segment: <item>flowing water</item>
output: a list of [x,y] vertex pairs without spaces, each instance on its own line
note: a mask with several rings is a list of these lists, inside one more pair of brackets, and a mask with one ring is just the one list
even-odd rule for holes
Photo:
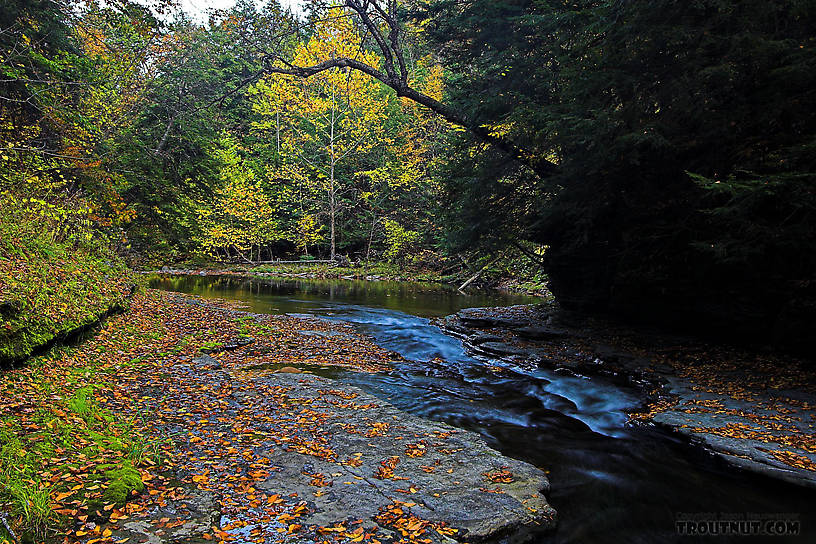
[[[445,334],[428,320],[463,308],[533,303],[540,299],[496,292],[481,292],[465,295],[443,287],[412,283],[327,280],[248,280],[231,277],[174,276],[152,278],[151,287],[243,301],[253,312],[315,316],[354,324],[384,347],[400,353],[407,361],[397,361],[392,372],[371,374],[341,371],[331,377],[368,391],[411,413],[475,431],[495,449],[548,471],[552,487],[548,500],[559,511],[559,526],[555,533],[536,536],[539,543],[630,543],[695,542],[698,538],[676,535],[675,518],[681,513],[795,514],[800,517],[802,534],[797,537],[707,537],[705,542],[816,542],[816,492],[733,469],[662,430],[647,426],[628,426],[626,412],[638,406],[637,392],[599,377],[579,377],[549,369],[474,358],[465,353],[460,341]],[[504,366],[499,374],[489,366]]]

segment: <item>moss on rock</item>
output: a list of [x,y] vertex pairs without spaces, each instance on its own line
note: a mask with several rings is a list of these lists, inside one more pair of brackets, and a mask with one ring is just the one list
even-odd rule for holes
[[93,480],[101,484],[104,489],[101,497],[91,499],[88,504],[89,511],[101,514],[105,505],[114,504],[118,506],[125,504],[134,491],[138,493],[144,490],[144,484],[139,472],[130,461],[124,461],[120,464],[105,464],[97,466]]
[[112,503],[119,505],[124,504],[133,491],[140,492],[144,489],[144,484],[139,473],[130,462],[125,462],[121,468],[117,468],[105,471],[104,476],[108,480],[108,484],[103,494],[103,500],[108,504]]

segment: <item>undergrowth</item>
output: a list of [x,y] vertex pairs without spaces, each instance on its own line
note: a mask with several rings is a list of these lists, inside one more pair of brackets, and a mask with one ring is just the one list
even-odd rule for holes
[[[126,419],[116,417],[105,406],[113,389],[105,379],[111,368],[106,365],[107,353],[114,347],[105,347],[96,351],[96,357],[78,361],[73,355],[77,348],[60,348],[30,361],[25,369],[4,372],[0,378],[0,509],[6,512],[17,537],[27,542],[37,542],[55,537],[80,515],[104,521],[112,505],[120,506],[145,488],[138,466],[153,466],[161,462],[161,443],[146,440],[137,429],[144,425],[142,415]],[[141,361],[134,359],[130,364],[139,365]]]
[[[87,222],[77,221],[75,225],[66,220],[61,222],[30,203],[24,203],[5,193],[0,193],[0,317],[0,366],[25,359],[36,349],[75,330],[93,323],[110,310],[125,308],[134,283],[132,274],[123,261],[113,254],[106,239]],[[68,222],[70,228],[66,228],[63,222]]]

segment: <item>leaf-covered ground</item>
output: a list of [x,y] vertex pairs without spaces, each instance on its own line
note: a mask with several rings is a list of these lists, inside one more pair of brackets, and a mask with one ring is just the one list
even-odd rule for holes
[[[251,314],[236,309],[235,304],[149,290],[135,298],[130,312],[109,319],[95,337],[74,348],[58,350],[33,360],[27,367],[2,373],[0,397],[3,443],[0,458],[0,500],[12,531],[40,540],[75,542],[139,542],[173,538],[187,541],[264,542],[445,542],[460,530],[439,517],[445,506],[458,510],[463,496],[501,523],[492,513],[498,504],[520,523],[552,522],[554,514],[538,491],[546,487],[546,476],[536,468],[502,457],[474,439],[444,428],[411,423],[407,417],[351,388],[301,371],[330,375],[339,367],[364,372],[384,370],[394,356],[345,325],[318,320]],[[358,515],[333,518],[325,513],[356,501]],[[498,525],[471,529],[495,531]],[[436,512],[427,505],[437,500]]]

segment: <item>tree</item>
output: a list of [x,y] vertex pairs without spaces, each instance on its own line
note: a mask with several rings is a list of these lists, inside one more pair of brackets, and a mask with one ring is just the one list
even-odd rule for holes
[[[264,118],[254,126],[269,133],[274,130],[276,143],[282,154],[297,158],[312,171],[308,179],[311,191],[324,194],[323,208],[329,223],[330,259],[335,260],[338,216],[345,206],[344,201],[351,191],[356,159],[386,143],[382,129],[388,100],[374,80],[359,72],[335,67],[321,71],[307,82],[298,77],[278,75],[259,82],[250,91],[255,97],[255,110]],[[356,56],[369,65],[377,66],[380,60],[372,53],[363,51],[361,41],[348,17],[329,17],[317,24],[311,37],[297,48],[293,62],[299,64],[313,64],[340,57]]]
[[[168,253],[193,251],[200,233],[197,223],[196,201],[209,199],[221,182],[219,163],[210,147],[226,130],[243,142],[249,134],[249,124],[253,116],[250,102],[244,94],[247,85],[255,80],[261,66],[260,56],[256,50],[258,43],[285,49],[293,39],[287,31],[293,19],[272,0],[261,10],[251,2],[239,2],[230,10],[215,13],[206,27],[195,24],[182,15],[171,21],[163,38],[164,50],[154,69],[155,74],[133,122],[125,125],[117,134],[116,150],[126,199],[133,203],[138,215],[128,232],[140,250],[151,251],[162,245]],[[246,159],[255,160],[254,145],[247,145]],[[260,175],[260,170],[254,165],[248,165]]]
[[242,158],[240,145],[235,138],[224,132],[212,152],[220,164],[219,175],[221,183],[216,189],[213,204],[199,207],[198,214],[201,231],[199,242],[206,251],[215,256],[222,254],[229,259],[234,253],[246,261],[250,261],[254,250],[259,257],[262,248],[284,237],[286,233],[281,229],[267,197],[256,177],[254,171],[248,167]]
[[297,223],[296,247],[304,252],[304,255],[309,255],[308,249],[310,245],[315,245],[323,240],[323,225],[319,224],[315,216],[311,214],[306,214],[301,216]]
[[463,3],[444,0],[430,3],[424,26],[454,76],[449,83],[448,101],[538,153],[556,149],[560,168],[544,181],[475,143],[463,140],[461,155],[469,158],[449,168],[451,222],[459,225],[460,246],[492,241],[496,233],[549,245],[544,264],[557,297],[564,306],[675,321],[682,316],[711,327],[758,331],[775,324],[778,334],[802,337],[803,315],[816,315],[816,294],[813,290],[816,208],[813,190],[816,168],[812,153],[816,124],[813,24],[816,13],[813,2],[781,1],[622,2],[614,1],[567,3],[472,0]]
[[464,110],[442,102],[430,95],[419,91],[408,82],[411,75],[405,49],[405,25],[400,16],[400,8],[398,0],[347,0],[332,5],[329,11],[341,13],[339,5],[347,7],[346,17],[356,16],[365,35],[369,36],[383,59],[382,68],[360,57],[357,51],[349,51],[344,55],[321,59],[305,59],[313,62],[289,62],[275,54],[266,55],[265,72],[291,75],[308,78],[329,70],[348,68],[367,74],[394,90],[398,96],[408,98],[443,116],[447,121],[465,128],[483,141],[496,147],[516,161],[530,168],[542,177],[548,177],[557,171],[557,165],[552,156],[552,152],[545,154],[535,153],[514,141],[507,135],[482,122]]

